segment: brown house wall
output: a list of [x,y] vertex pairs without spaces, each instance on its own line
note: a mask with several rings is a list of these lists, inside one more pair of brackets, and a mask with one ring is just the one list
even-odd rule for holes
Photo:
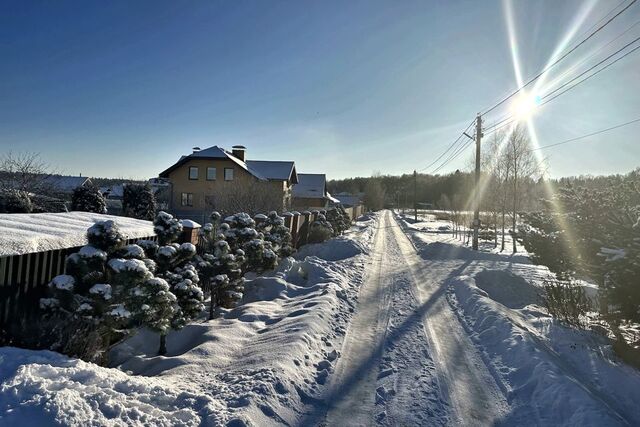
[[[168,177],[172,184],[170,209],[184,217],[190,216],[198,221],[202,215],[208,215],[213,208],[224,210],[225,201],[220,199],[220,191],[228,194],[230,190],[242,191],[242,189],[252,185],[264,185],[269,187],[268,191],[274,191],[274,197],[283,200],[281,211],[287,209],[290,205],[291,186],[285,181],[261,181],[230,160],[196,159],[189,161],[172,171]],[[181,206],[182,193],[193,193],[193,206]],[[207,167],[216,167],[216,180],[210,181],[206,179],[206,171]],[[234,168],[234,179],[230,181],[224,181],[224,168]],[[189,180],[189,168],[194,166],[199,168],[199,175],[197,180]],[[208,200],[213,201],[214,205],[207,203]]]
[[323,209],[327,207],[327,203],[325,198],[308,198],[294,197],[292,200],[292,205],[293,209],[299,210],[316,209]]

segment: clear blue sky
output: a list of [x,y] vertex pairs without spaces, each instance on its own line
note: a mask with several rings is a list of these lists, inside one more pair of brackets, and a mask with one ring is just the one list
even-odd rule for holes
[[[481,111],[516,86],[503,1],[133,1],[19,1],[2,1],[0,15],[0,151],[35,151],[60,172],[93,176],[148,178],[157,174],[194,146],[246,144],[250,159],[296,160],[299,172],[325,172],[332,178],[370,175],[374,170],[395,175],[424,167]],[[540,110],[534,119],[541,145],[556,142],[640,117],[640,51]],[[557,0],[537,1],[514,0],[512,6],[522,74],[527,77],[539,71],[582,13],[589,10],[576,38],[620,1]],[[551,175],[622,172],[640,166],[639,125],[605,134],[585,142],[548,151]],[[640,5],[635,5],[588,46],[566,59],[569,66],[640,19]],[[640,36],[640,24],[621,40]],[[463,156],[448,171],[469,162]]]

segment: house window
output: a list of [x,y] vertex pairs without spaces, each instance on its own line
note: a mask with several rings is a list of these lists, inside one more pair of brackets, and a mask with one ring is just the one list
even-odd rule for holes
[[197,180],[198,178],[198,167],[192,167],[189,167],[189,179],[192,180]]
[[229,181],[233,180],[234,176],[233,174],[234,170],[233,168],[225,168],[224,171],[224,179],[225,181]]
[[216,180],[216,168],[214,167],[209,167],[208,166],[207,171],[206,179],[210,181],[215,180]]
[[183,206],[187,206],[192,207],[193,205],[193,193],[181,193],[181,205]]

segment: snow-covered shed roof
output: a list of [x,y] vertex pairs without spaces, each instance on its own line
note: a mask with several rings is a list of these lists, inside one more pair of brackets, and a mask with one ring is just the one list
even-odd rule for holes
[[160,178],[167,178],[171,172],[191,159],[226,159],[230,160],[260,180],[291,180],[292,183],[297,183],[297,175],[295,169],[295,163],[292,161],[261,161],[253,160],[243,161],[236,157],[230,152],[217,146],[213,146],[208,148],[194,152],[188,155],[181,157],[178,162],[159,174]]
[[45,182],[55,188],[56,190],[67,193],[73,192],[76,188],[84,185],[91,180],[88,177],[76,176],[52,175],[45,178]]
[[298,184],[294,185],[292,191],[293,197],[300,198],[325,198],[326,194],[326,174],[302,174],[298,174]]
[[85,212],[65,212],[63,213],[10,214],[0,214],[0,256],[8,256],[81,246],[87,243],[86,236],[86,230],[97,221],[110,220],[116,222],[124,236],[128,239],[151,237],[155,235],[152,222],[131,218]]

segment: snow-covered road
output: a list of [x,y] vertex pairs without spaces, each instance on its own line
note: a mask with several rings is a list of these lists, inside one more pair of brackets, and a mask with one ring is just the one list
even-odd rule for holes
[[[575,367],[570,359],[562,358],[531,326],[526,326],[519,314],[488,298],[490,308],[471,303],[485,318],[463,310],[456,296],[461,278],[485,278],[501,291],[501,280],[507,280],[506,288],[542,279],[549,271],[531,264],[526,256],[469,251],[446,233],[412,233],[412,229],[402,226],[394,214],[388,211],[379,216],[369,262],[360,292],[357,309],[346,335],[341,355],[330,379],[325,400],[326,411],[320,425],[483,425],[573,425],[586,422],[593,425],[630,425],[638,414],[621,406],[609,395],[605,385],[593,383],[591,373]],[[519,298],[526,298],[522,306],[528,305],[526,293],[515,291],[510,300],[504,299],[503,304],[519,304]],[[497,349],[491,349],[492,339],[505,331],[510,331],[498,344]],[[513,353],[519,357],[515,364],[509,360]],[[505,322],[497,327],[498,319]]]
[[457,265],[439,261],[423,261],[390,212],[385,212],[380,218],[367,277],[361,289],[358,310],[347,333],[342,356],[337,366],[330,389],[330,406],[326,418],[326,425],[370,425],[374,423],[393,425],[423,424],[442,425],[453,423],[462,425],[481,424],[486,425],[503,416],[507,404],[501,391],[447,301],[446,294],[447,278],[465,265],[460,260]]

